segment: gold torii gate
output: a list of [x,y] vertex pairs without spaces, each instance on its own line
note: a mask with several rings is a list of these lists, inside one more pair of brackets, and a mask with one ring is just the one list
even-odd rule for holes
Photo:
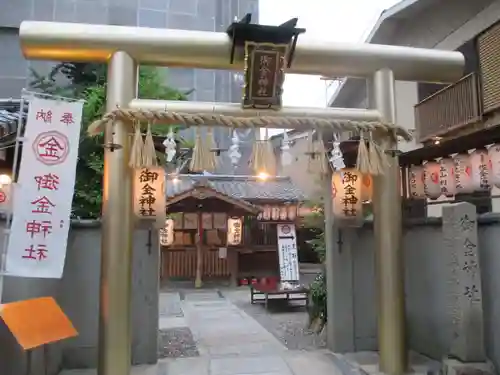
[[[231,42],[226,33],[206,32],[85,24],[25,21],[21,24],[19,33],[23,54],[28,59],[108,63],[107,110],[112,111],[118,107],[146,110],[166,110],[191,114],[204,113],[245,116],[313,117],[336,120],[396,122],[394,82],[399,80],[448,83],[455,82],[463,75],[464,59],[462,53],[404,47],[366,44],[345,44],[315,41],[297,42],[293,65],[286,72],[329,76],[369,78],[370,110],[335,108],[337,109],[283,108],[280,112],[242,110],[238,104],[223,104],[146,100],[137,99],[137,63],[160,66],[234,70],[243,70],[242,59],[229,63]],[[120,118],[105,128],[105,142],[123,146],[113,151],[106,149],[104,163],[101,285],[99,343],[99,375],[124,375],[130,372],[131,336],[131,271],[132,249],[132,177],[128,162],[130,146],[128,137],[130,124]],[[399,171],[397,155],[390,155],[390,166],[384,175],[374,178],[374,201],[378,303],[378,326],[380,361],[380,370],[390,375],[401,375],[406,371],[407,351],[405,340],[404,281]],[[328,249],[334,249],[331,189],[328,183],[325,205],[325,235]],[[332,298],[328,298],[328,340],[330,349],[335,350],[335,308]],[[327,250],[327,283],[329,296],[334,292],[335,282],[332,267],[337,255]],[[392,137],[385,136],[379,142],[386,150],[397,148]],[[288,123],[278,127],[291,128]],[[295,125],[296,130],[305,125]]]

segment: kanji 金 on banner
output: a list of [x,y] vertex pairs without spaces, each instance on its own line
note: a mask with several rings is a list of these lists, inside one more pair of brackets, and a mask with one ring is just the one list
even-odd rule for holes
[[25,277],[48,278],[61,278],[63,273],[74,190],[83,102],[73,102],[35,98],[30,102],[24,138],[18,183],[14,194],[13,217],[6,258],[6,270],[8,275]]

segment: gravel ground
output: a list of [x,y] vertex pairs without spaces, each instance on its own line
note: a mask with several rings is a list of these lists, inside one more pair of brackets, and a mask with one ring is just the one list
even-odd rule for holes
[[188,327],[181,327],[162,330],[159,331],[159,348],[158,359],[165,358],[195,357],[200,356],[191,332]]
[[[250,292],[248,288],[242,287],[237,290],[222,292],[229,300],[248,314],[283,343],[289,350],[314,350],[326,347],[326,337],[322,334],[316,334],[308,329],[308,315],[303,301],[287,303],[283,300],[269,301],[269,307],[267,312],[262,304],[256,304],[252,305],[250,302]],[[308,286],[314,279],[316,274],[303,274],[301,277],[301,282]]]

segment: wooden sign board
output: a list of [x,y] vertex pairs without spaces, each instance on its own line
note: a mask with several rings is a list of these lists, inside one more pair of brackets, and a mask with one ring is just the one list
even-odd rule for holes
[[28,350],[65,339],[77,336],[78,334],[72,323],[52,297],[44,297],[0,305],[0,316],[3,320],[19,344],[24,350]]
[[284,77],[285,55],[289,45],[281,44],[246,42],[245,47],[245,82],[243,102],[243,108],[266,108],[279,109],[282,105],[282,96]]

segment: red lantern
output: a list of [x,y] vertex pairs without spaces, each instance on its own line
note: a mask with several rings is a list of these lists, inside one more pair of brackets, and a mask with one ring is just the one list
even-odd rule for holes
[[423,199],[425,198],[424,171],[424,166],[412,166],[409,171],[409,187],[410,197],[414,199]]
[[431,199],[438,199],[441,195],[441,189],[439,177],[440,173],[440,166],[438,162],[430,161],[424,164],[424,190],[427,197]]
[[489,176],[489,158],[487,150],[483,149],[477,149],[470,154],[470,162],[472,174],[471,175],[472,184],[474,191],[487,191],[490,189]]
[[500,189],[500,144],[495,144],[489,148],[488,152],[490,161],[489,164],[490,173],[489,174],[491,184]]
[[443,158],[440,162],[440,180],[441,192],[447,197],[453,197],[456,193],[456,189],[454,171],[454,161],[450,158]]
[[472,193],[474,190],[471,177],[472,173],[472,170],[470,162],[470,158],[468,154],[459,154],[454,157],[453,156],[456,193]]

